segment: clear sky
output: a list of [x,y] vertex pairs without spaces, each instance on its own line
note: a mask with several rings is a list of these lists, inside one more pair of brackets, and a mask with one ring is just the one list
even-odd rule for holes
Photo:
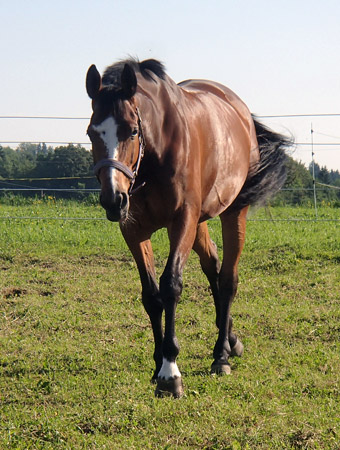
[[[0,116],[57,116],[90,117],[91,110],[85,89],[85,75],[89,66],[94,62],[100,71],[118,59],[131,55],[143,59],[152,57],[163,61],[170,76],[177,82],[189,78],[206,78],[221,82],[235,91],[246,103],[252,112],[261,115],[306,114],[340,114],[340,0],[166,0],[60,0],[52,2],[48,0],[0,0],[0,53],[1,57],[0,94]],[[276,130],[292,134],[297,142],[311,144],[311,124],[314,130],[313,137],[315,143],[339,143],[338,146],[314,146],[315,159],[321,165],[340,170],[340,116],[318,117],[262,119]],[[85,132],[87,120],[60,121],[0,119],[0,141],[88,142]],[[297,146],[293,156],[307,165],[311,159],[311,146]]]

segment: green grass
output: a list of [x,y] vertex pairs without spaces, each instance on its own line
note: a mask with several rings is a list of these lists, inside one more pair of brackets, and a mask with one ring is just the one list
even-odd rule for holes
[[[212,300],[196,256],[191,256],[184,274],[185,286],[177,314],[177,332],[181,347],[178,363],[184,379],[185,396],[179,400],[154,398],[151,382],[153,342],[148,320],[140,301],[140,286],[136,268],[116,225],[103,220],[66,220],[62,217],[104,218],[104,213],[99,207],[49,199],[15,206],[0,205],[0,217],[59,217],[59,220],[0,220],[0,449],[290,449],[338,449],[340,445],[339,413],[340,343],[339,273],[340,251],[340,222],[294,222],[249,221],[245,248],[241,259],[239,291],[233,309],[235,327],[245,346],[244,357],[232,360],[232,374],[226,378],[208,375],[216,333]],[[313,217],[313,210],[274,208],[270,212],[260,209],[250,218],[284,218]],[[162,273],[168,248],[166,233],[158,232],[153,239],[158,275]],[[320,208],[319,215],[325,219],[339,219],[339,209]],[[218,221],[210,221],[211,234],[220,249],[221,241]]]

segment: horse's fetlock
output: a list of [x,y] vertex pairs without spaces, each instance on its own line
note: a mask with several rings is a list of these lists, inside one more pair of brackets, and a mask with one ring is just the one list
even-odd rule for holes
[[176,336],[175,336],[171,339],[169,339],[165,338],[163,342],[163,357],[164,357],[169,361],[175,361],[179,353],[180,349]]

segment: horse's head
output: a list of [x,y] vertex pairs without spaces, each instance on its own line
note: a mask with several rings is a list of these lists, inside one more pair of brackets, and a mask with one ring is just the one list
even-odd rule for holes
[[100,203],[106,211],[107,218],[112,221],[123,221],[127,218],[129,210],[129,198],[138,170],[143,151],[143,138],[139,113],[134,98],[137,86],[137,80],[134,70],[129,64],[125,64],[120,76],[120,82],[113,85],[102,84],[102,78],[94,64],[89,68],[86,80],[86,86],[87,92],[92,101],[93,114],[87,132],[91,140],[94,163],[94,170],[101,185]]

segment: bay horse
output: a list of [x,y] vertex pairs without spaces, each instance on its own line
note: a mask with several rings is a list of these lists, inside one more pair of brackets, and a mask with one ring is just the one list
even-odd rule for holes
[[[230,374],[229,357],[243,355],[243,345],[232,329],[231,306],[238,285],[238,264],[245,240],[246,218],[248,206],[263,200],[281,188],[285,179],[285,147],[290,144],[288,139],[268,129],[255,120],[244,103],[228,88],[218,83],[204,80],[188,80],[177,84],[168,76],[162,63],[153,59],[142,61],[128,59],[109,66],[101,76],[94,64],[88,69],[86,80],[87,93],[92,100],[93,112],[87,132],[92,144],[94,171],[101,185],[100,202],[109,221],[118,221],[124,238],[137,264],[142,286],[142,302],[150,319],[154,338],[154,359],[156,367],[152,378],[157,384],[155,396],[171,395],[178,398],[183,395],[182,378],[176,361],[179,351],[175,330],[175,312],[182,290],[182,272],[192,248],[198,254],[201,266],[210,284],[215,306],[218,336],[213,352],[212,373]],[[159,285],[156,278],[153,254],[150,237],[159,228],[167,228],[170,245],[169,255]],[[216,247],[209,235],[206,220],[220,216],[223,238],[223,261],[220,265]],[[163,332],[162,318],[163,310],[165,314],[165,324]]]

